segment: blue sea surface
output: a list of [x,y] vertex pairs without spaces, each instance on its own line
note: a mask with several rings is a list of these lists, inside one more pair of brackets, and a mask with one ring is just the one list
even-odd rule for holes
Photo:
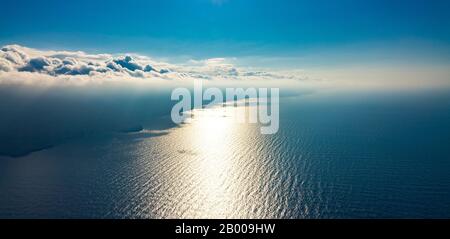
[[[18,157],[0,156],[0,218],[450,218],[450,92],[431,92],[310,94],[284,97],[280,100],[280,129],[276,135],[260,135],[260,125],[231,123],[227,117],[205,118],[197,114],[192,122],[175,127],[161,129],[111,133],[102,133],[74,138],[58,145]],[[171,121],[163,116],[162,121]]]

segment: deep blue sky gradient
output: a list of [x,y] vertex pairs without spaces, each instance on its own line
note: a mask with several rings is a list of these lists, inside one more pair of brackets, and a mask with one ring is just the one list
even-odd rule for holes
[[106,52],[121,52],[130,51],[152,53],[161,56],[177,56],[186,55],[201,57],[263,55],[268,56],[287,55],[309,50],[345,47],[354,44],[362,45],[379,42],[387,44],[408,39],[428,42],[442,46],[450,45],[450,1],[402,0],[341,0],[337,1],[323,0],[308,1],[296,0],[178,0],[153,1],[145,0],[107,1],[15,0],[3,0],[1,4],[0,25],[0,44],[18,43],[32,47],[57,48]]

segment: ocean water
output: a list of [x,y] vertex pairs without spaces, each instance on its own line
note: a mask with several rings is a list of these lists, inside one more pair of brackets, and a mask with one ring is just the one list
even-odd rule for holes
[[[158,129],[145,129],[138,132],[104,133],[75,138],[21,157],[0,157],[0,218],[450,218],[450,92],[417,92],[411,93],[311,94],[285,97],[280,100],[280,129],[276,135],[260,135],[260,125],[236,123],[219,108],[196,111],[191,121],[178,127]],[[160,121],[170,121],[168,117],[162,117]]]

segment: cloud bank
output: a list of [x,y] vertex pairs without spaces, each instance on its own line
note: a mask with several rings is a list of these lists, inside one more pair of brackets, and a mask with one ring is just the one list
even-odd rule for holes
[[[277,64],[273,62],[263,68],[242,67],[242,59],[226,58],[215,58],[199,60],[188,60],[184,62],[175,64],[156,60],[150,57],[138,54],[90,54],[80,51],[67,51],[39,50],[18,45],[7,45],[0,48],[0,84],[31,85],[91,85],[102,84],[106,82],[123,83],[127,85],[137,85],[132,83],[137,83],[140,88],[142,83],[148,83],[150,87],[165,87],[192,86],[192,80],[201,79],[212,86],[247,87],[282,87],[290,89],[299,88],[341,89],[348,90],[389,90],[393,89],[408,90],[419,88],[433,88],[450,87],[450,75],[448,69],[448,64],[384,64],[340,65],[308,68],[306,71],[297,67],[292,67],[284,69],[270,66]],[[295,62],[293,58],[289,61]]]
[[270,72],[239,67],[235,66],[230,59],[221,58],[217,58],[202,60],[191,60],[182,64],[173,64],[155,61],[149,57],[136,54],[90,54],[80,51],[48,51],[34,49],[16,45],[5,45],[0,50],[0,83],[9,82],[37,82],[39,81],[61,79],[65,81],[74,81],[82,79],[95,80],[121,79],[128,80],[150,80],[154,79],[173,80],[194,79],[217,80],[252,80],[256,79],[263,80],[302,80],[304,77],[294,74]]

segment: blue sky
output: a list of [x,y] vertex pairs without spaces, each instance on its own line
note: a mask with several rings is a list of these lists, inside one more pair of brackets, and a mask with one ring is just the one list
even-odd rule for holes
[[[99,52],[138,52],[160,57],[177,57],[186,56],[194,58],[263,56],[268,58],[285,57],[298,57],[319,54],[340,55],[344,51],[350,56],[364,52],[374,58],[382,47],[384,52],[394,52],[401,58],[410,58],[411,54],[418,58],[425,56],[429,58],[446,59],[450,43],[450,1],[441,1],[411,0],[407,1],[393,0],[364,1],[350,0],[331,1],[323,0],[308,1],[296,0],[178,0],[153,1],[149,0],[107,1],[63,1],[3,0],[0,18],[0,41],[1,45],[14,43],[38,48],[80,50]],[[325,61],[324,57],[316,61]]]

